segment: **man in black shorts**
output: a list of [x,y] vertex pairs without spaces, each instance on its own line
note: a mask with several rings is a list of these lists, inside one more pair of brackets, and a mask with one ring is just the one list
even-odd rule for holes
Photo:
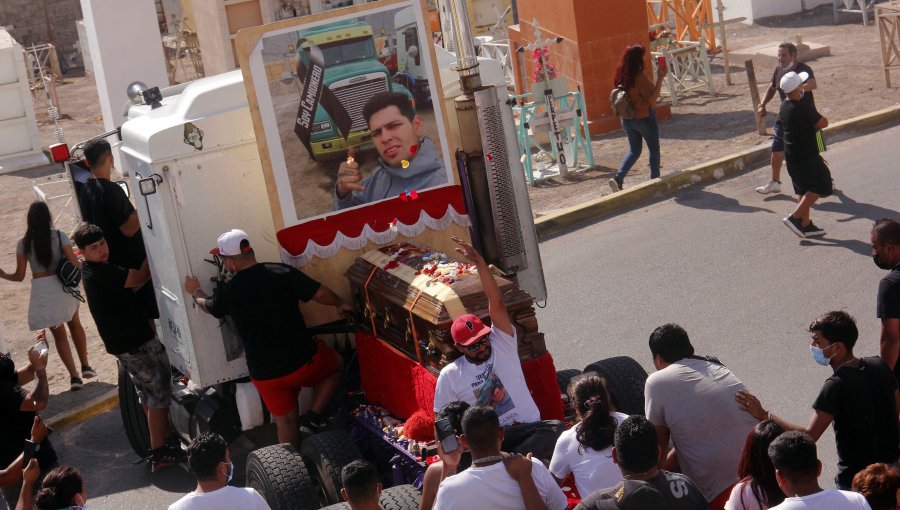
[[657,468],[660,455],[660,448],[655,426],[643,416],[635,415],[623,420],[616,429],[612,454],[613,461],[618,464],[624,478],[623,483],[608,489],[601,490],[591,495],[582,495],[584,499],[577,509],[588,510],[612,508],[603,504],[605,500],[618,499],[618,494],[627,483],[633,481],[645,481],[658,491],[664,503],[660,508],[671,510],[707,510],[709,505],[699,488],[686,475],[661,470]]
[[828,120],[817,112],[814,107],[801,101],[805,93],[801,85],[808,77],[805,72],[797,73],[789,72],[781,78],[780,87],[787,96],[781,107],[779,114],[784,130],[785,158],[795,193],[798,195],[798,204],[792,214],[782,220],[793,233],[802,238],[824,235],[825,231],[810,221],[810,209],[819,198],[830,196],[833,192],[831,175],[826,163],[820,154],[817,132],[828,125]]
[[[331,290],[293,267],[279,263],[258,263],[245,231],[234,229],[221,235],[212,253],[222,258],[225,269],[235,275],[210,297],[202,291],[197,277],[187,276],[183,287],[202,310],[218,318],[233,317],[244,346],[249,375],[276,424],[279,443],[288,442],[300,448],[300,431],[311,434],[317,432],[326,425],[325,415],[332,396],[339,385],[343,360],[338,354],[309,333],[299,306],[299,302],[315,301],[323,305],[334,306],[341,315],[348,315],[353,309]],[[310,410],[299,417],[298,396],[303,387],[313,387],[314,395]]]
[[158,339],[146,310],[141,304],[138,294],[142,286],[149,285],[150,274],[146,259],[139,270],[110,263],[110,250],[102,230],[97,225],[81,224],[71,236],[85,258],[83,266],[83,282],[89,308],[107,352],[117,358],[121,369],[128,373],[136,388],[147,417],[151,447],[151,470],[155,472],[180,460],[183,456],[179,440],[172,430],[169,419],[172,373],[164,345]]
[[[801,99],[815,109],[815,105],[812,90],[817,88],[816,81],[812,69],[806,64],[797,61],[797,48],[793,43],[784,42],[778,46],[778,64],[773,74],[772,81],[766,92],[765,96],[758,109],[757,113],[761,118],[767,114],[766,105],[774,96],[776,92],[780,95],[781,102],[785,100],[786,94],[780,87],[780,79],[788,72],[806,72],[808,77],[801,86],[805,93]],[[771,152],[772,179],[766,184],[755,189],[759,194],[781,193],[781,182],[780,178],[785,149],[783,137],[783,126],[781,120],[776,118]]]
[[877,297],[876,315],[881,321],[880,351],[882,359],[893,369],[895,376],[900,383],[900,364],[897,359],[900,355],[900,222],[887,218],[876,221],[871,233],[872,251],[873,259],[878,268],[890,271],[880,282]]

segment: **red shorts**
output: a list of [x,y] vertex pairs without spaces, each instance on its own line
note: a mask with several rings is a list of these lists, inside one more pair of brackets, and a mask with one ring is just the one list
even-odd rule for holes
[[318,350],[311,360],[293,372],[278,378],[261,380],[251,379],[259,392],[266,406],[272,415],[283,416],[298,408],[298,398],[302,387],[315,387],[336,371],[338,364],[338,356],[336,352],[323,344],[320,339],[316,339]]

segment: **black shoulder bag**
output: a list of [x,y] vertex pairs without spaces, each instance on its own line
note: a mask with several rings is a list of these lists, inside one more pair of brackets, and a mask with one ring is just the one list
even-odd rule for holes
[[56,272],[58,278],[63,285],[63,290],[82,302],[86,302],[78,288],[82,278],[81,270],[66,257],[63,248],[61,241],[61,235],[57,230],[59,251],[61,257],[57,265]]

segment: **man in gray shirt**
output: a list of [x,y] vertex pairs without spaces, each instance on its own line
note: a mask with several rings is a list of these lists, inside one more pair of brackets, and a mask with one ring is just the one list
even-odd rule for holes
[[[715,358],[705,358],[694,355],[694,349],[685,330],[676,324],[667,324],[657,328],[650,336],[649,345],[657,371],[648,377],[645,388],[645,416],[655,425],[661,450],[660,468],[672,471],[677,467],[697,485],[710,505],[710,510],[722,510],[732,487],[737,481],[737,469],[747,435],[758,421],[740,410],[734,403],[736,393],[745,389],[743,383]],[[670,437],[675,448],[668,451]]]

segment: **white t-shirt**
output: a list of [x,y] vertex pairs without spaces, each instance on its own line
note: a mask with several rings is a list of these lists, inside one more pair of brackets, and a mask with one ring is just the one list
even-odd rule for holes
[[733,487],[728,500],[724,506],[724,510],[767,510],[767,506],[756,498],[754,494],[750,483],[741,481]]
[[489,359],[480,365],[473,364],[463,356],[444,367],[439,375],[435,392],[434,409],[436,413],[447,404],[456,401],[463,401],[473,405],[489,405],[494,408],[502,426],[508,426],[518,423],[522,424],[540,422],[540,413],[526,384],[518,353],[515,332],[511,336],[494,327],[489,335],[492,350]]
[[[508,474],[504,462],[500,462],[484,467],[473,466],[462,472],[447,478],[440,484],[433,510],[469,510],[480,509],[503,510],[523,510],[525,506],[518,483]],[[568,505],[567,499],[547,469],[536,459],[532,459],[533,464],[531,474],[538,491],[548,510],[565,510]]]
[[[621,481],[622,475],[618,465],[612,461],[612,446],[606,448],[601,451],[597,451],[591,448],[582,448],[576,437],[578,424],[576,425],[562,433],[557,440],[549,467],[551,474],[560,479],[565,479],[570,473],[574,473],[575,482],[580,495],[584,498],[597,491],[615,486]],[[615,412],[611,413],[617,425],[627,418],[625,414]]]
[[239,510],[271,510],[260,494],[251,488],[245,488],[226,486],[218,490],[207,493],[197,493],[196,491],[189,493],[176,502],[169,506],[169,510],[226,510],[230,509]]
[[700,489],[707,501],[711,501],[738,481],[737,472],[747,435],[758,422],[748,413],[741,410],[734,400],[736,392],[747,388],[727,367],[704,360],[684,358],[650,375],[645,384],[645,406],[647,419],[655,425],[665,425],[669,429],[682,473],[689,477]]
[[864,497],[860,494],[852,492],[833,489],[825,489],[821,491],[807,496],[786,498],[783,503],[772,508],[772,510],[870,510],[870,507]]

